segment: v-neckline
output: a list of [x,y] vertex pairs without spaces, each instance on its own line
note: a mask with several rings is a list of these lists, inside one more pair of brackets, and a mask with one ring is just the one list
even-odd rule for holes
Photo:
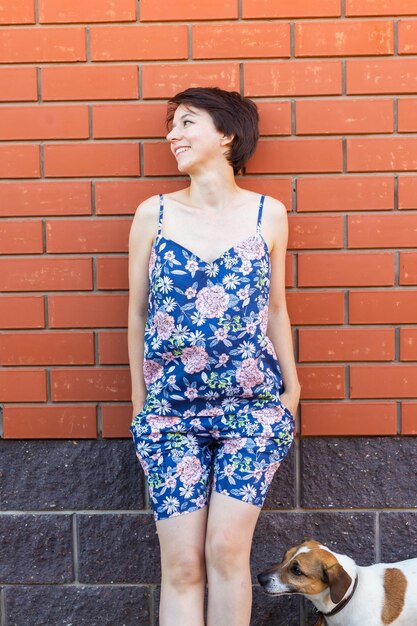
[[168,238],[160,234],[155,238],[153,243],[153,247],[156,247],[157,241],[163,240],[171,243],[186,251],[190,254],[198,259],[202,263],[206,265],[211,265],[221,260],[225,255],[238,246],[247,242],[247,241],[256,237],[260,238],[269,256],[269,249],[267,244],[261,232],[258,232],[250,235],[231,246],[218,256],[211,261],[207,261],[203,259],[198,255],[185,246],[181,244],[170,238]]

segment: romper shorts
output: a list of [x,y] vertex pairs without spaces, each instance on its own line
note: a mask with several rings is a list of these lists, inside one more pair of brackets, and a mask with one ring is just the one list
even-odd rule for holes
[[212,490],[259,507],[263,506],[273,476],[290,449],[294,432],[294,417],[283,403],[266,408],[219,415],[204,416],[200,414],[194,417],[163,416],[141,412],[133,418],[131,428],[136,454],[146,476],[155,521],[195,511],[207,505]]

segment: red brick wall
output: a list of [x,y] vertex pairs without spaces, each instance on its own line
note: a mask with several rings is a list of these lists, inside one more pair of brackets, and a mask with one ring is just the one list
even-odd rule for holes
[[256,101],[260,108],[262,139],[240,185],[281,198],[288,208],[290,225],[287,276],[288,300],[302,390],[299,431],[303,435],[372,435],[417,434],[417,28],[417,2],[413,0],[197,0],[88,0],[14,0],[0,4],[0,290],[0,398],[4,406],[4,438],[87,438],[128,436],[130,413],[126,339],[127,287],[127,240],[131,217],[138,203],[150,195],[183,187],[164,139],[165,99],[187,86],[212,85],[238,90]]

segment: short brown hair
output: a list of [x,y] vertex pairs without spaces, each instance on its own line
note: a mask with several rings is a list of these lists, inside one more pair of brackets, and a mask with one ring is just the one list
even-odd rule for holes
[[228,91],[215,87],[192,87],[178,93],[168,100],[167,107],[166,125],[168,130],[176,110],[180,104],[193,106],[205,110],[211,115],[216,129],[226,135],[234,135],[230,150],[226,154],[226,158],[233,168],[234,174],[238,174],[244,167],[250,156],[254,153],[259,136],[259,116],[256,104],[248,98],[241,96],[237,91]]

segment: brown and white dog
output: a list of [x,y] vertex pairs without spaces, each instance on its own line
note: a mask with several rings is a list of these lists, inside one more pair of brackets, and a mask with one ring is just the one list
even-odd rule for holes
[[318,623],[326,623],[331,626],[417,626],[417,558],[389,564],[377,564],[365,567],[359,566],[348,556],[335,553],[316,541],[306,541],[300,545],[292,548],[286,552],[282,561],[259,574],[258,579],[265,592],[272,595],[301,594],[312,601],[320,615]]

